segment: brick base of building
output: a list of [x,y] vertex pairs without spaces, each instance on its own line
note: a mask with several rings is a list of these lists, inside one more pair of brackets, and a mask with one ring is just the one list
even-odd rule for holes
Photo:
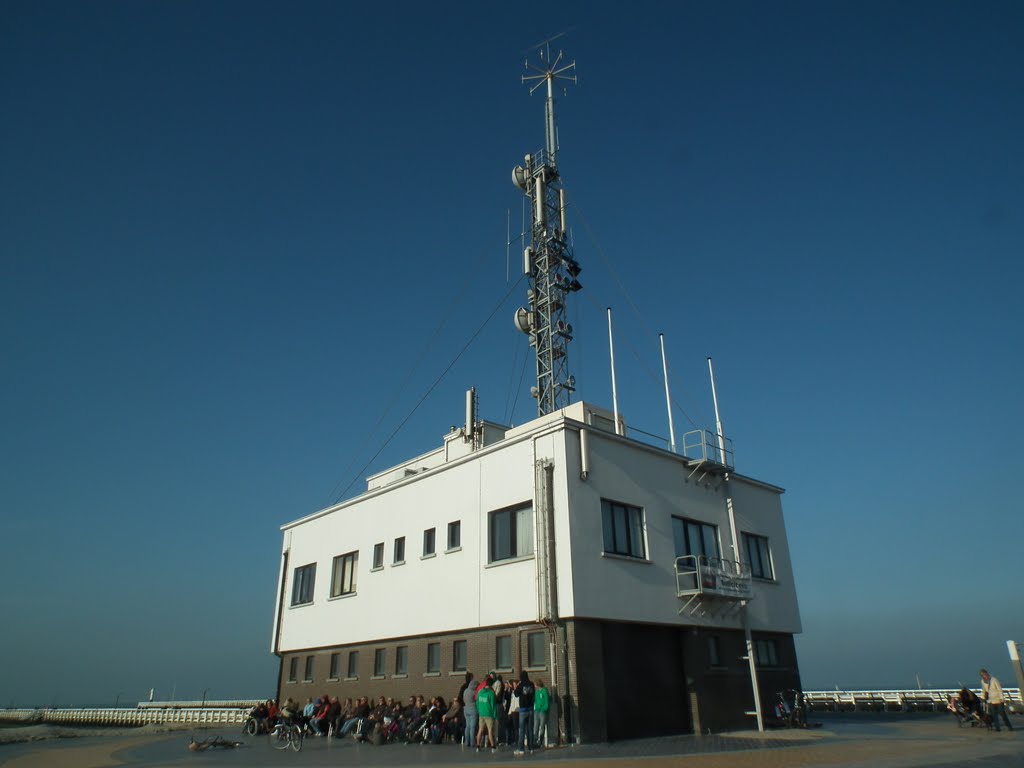
[[[752,690],[744,634],[739,630],[689,626],[622,623],[585,619],[570,619],[553,625],[531,624],[485,628],[439,635],[396,638],[360,644],[282,653],[277,696],[304,702],[327,694],[342,699],[364,696],[374,700],[382,696],[404,701],[413,695],[440,696],[450,704],[470,671],[480,680],[490,672],[515,680],[524,668],[532,681],[543,680],[551,692],[550,743],[586,743],[696,732],[713,732],[754,727]],[[769,652],[767,663],[759,664],[758,679],[765,717],[779,692],[800,686],[793,636],[784,634],[753,633]],[[427,662],[432,645],[439,663],[433,670]],[[510,664],[499,665],[499,644],[503,649]]]

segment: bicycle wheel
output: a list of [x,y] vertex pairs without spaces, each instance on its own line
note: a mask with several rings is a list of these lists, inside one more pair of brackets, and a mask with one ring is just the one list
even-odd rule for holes
[[248,718],[243,726],[242,733],[243,735],[252,736],[256,735],[258,728],[258,723],[255,718]]
[[289,746],[289,730],[287,726],[277,724],[271,732],[269,737],[274,748],[280,750],[286,750]]
[[303,732],[301,727],[297,725],[294,725],[290,727],[289,742],[292,749],[296,752],[301,751],[303,743]]

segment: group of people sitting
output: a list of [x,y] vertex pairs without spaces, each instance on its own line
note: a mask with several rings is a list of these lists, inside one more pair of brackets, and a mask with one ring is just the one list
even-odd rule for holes
[[493,751],[501,744],[514,746],[517,754],[531,750],[545,738],[548,707],[548,692],[541,679],[533,683],[524,671],[517,682],[505,681],[500,674],[492,673],[479,682],[472,673],[467,673],[465,681],[450,704],[440,695],[427,700],[422,696],[410,696],[406,704],[381,695],[375,703],[366,696],[341,701],[335,696],[323,695],[317,699],[309,698],[304,706],[289,697],[279,707],[272,699],[256,706],[251,714],[265,733],[281,720],[297,724],[313,737],[340,736],[377,744],[393,741],[417,742],[438,744],[448,741],[479,749],[488,744]]

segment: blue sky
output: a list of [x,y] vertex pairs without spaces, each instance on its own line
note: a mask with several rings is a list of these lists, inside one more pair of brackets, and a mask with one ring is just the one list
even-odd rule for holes
[[973,681],[981,664],[1012,681],[1004,640],[1024,640],[1021,589],[1021,285],[1024,236],[1024,9],[1019,3],[709,3],[409,4],[186,2],[4,3],[0,8],[0,353],[0,467],[4,529],[0,704],[100,704],[157,697],[270,695],[277,665],[268,652],[282,523],[331,503],[354,479],[431,448],[462,415],[464,389],[478,387],[483,418],[521,423],[536,413],[520,376],[526,343],[510,322],[526,291],[517,289],[390,444],[369,461],[506,294],[506,212],[518,231],[522,204],[509,170],[543,143],[543,101],[518,82],[529,47],[552,34],[579,65],[580,82],[558,103],[562,169],[584,290],[573,298],[571,365],[584,400],[611,405],[604,307],[614,307],[620,407],[632,426],[666,435],[657,334],[665,332],[678,428],[714,423],[705,359],[714,356],[723,418],[742,473],[781,485],[805,631],[797,642],[806,687],[893,687]]

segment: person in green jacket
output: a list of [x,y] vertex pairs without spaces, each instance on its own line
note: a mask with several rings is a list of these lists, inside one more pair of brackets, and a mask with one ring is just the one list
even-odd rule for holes
[[483,738],[485,733],[487,734],[492,752],[496,751],[495,732],[496,698],[491,686],[493,679],[489,675],[478,692],[476,702],[479,719],[478,731],[476,737],[476,747],[478,752],[483,745]]
[[534,716],[535,722],[535,736],[534,743],[539,747],[544,746],[544,742],[547,734],[547,725],[549,705],[549,692],[542,679],[537,679],[535,683]]

